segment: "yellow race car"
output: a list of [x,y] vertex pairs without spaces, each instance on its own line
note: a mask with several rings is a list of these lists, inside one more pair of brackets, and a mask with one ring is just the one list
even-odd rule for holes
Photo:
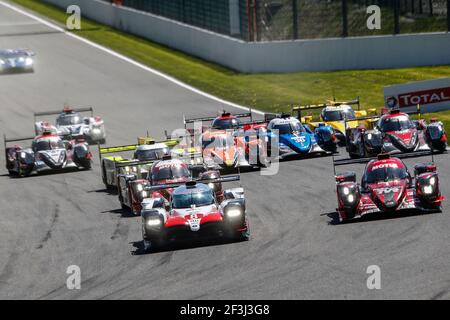
[[[340,145],[345,145],[346,141],[345,133],[347,128],[354,128],[360,125],[364,125],[366,127],[372,127],[375,120],[370,119],[360,120],[356,120],[357,118],[366,117],[377,113],[375,109],[361,110],[359,97],[354,100],[342,102],[332,101],[327,101],[327,103],[316,105],[293,106],[292,113],[297,112],[298,118],[302,123],[308,125],[313,132],[322,122],[334,128],[335,133]],[[313,116],[311,115],[302,116],[302,112],[316,110],[321,109],[319,121],[313,121]],[[353,109],[352,105],[357,105],[357,111]],[[355,122],[351,120],[355,118]]]
[[[151,165],[156,161],[161,159],[165,156],[170,156],[181,160],[192,166],[203,164],[202,154],[193,148],[184,147],[180,140],[172,137],[162,141],[156,141],[148,136],[146,137],[138,137],[138,144],[108,147],[99,147],[99,155],[102,171],[102,179],[107,189],[113,189],[117,188],[118,175],[123,174],[133,174],[139,179],[147,179]],[[117,154],[126,152],[133,153],[132,157],[126,158]]]

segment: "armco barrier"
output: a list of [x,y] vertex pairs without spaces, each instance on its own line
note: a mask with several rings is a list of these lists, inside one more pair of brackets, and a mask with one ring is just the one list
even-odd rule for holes
[[82,16],[130,33],[140,36],[212,62],[217,63],[238,71],[248,73],[275,72],[315,71],[354,69],[371,69],[450,64],[450,33],[434,33],[338,38],[306,40],[263,42],[246,42],[211,32],[161,17],[127,8],[115,6],[103,1],[93,0],[44,0],[45,2],[53,4],[65,9],[70,5],[78,5],[81,9]]

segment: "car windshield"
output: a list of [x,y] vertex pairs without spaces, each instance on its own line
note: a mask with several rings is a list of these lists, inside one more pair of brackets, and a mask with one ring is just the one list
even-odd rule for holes
[[172,203],[172,207],[175,209],[181,209],[190,208],[193,204],[197,207],[205,206],[210,205],[214,203],[214,197],[212,191],[203,191],[201,192],[197,192],[185,194],[177,194],[173,196]]
[[80,115],[76,113],[72,114],[64,114],[59,116],[56,121],[56,123],[59,127],[60,126],[77,125],[82,123],[82,117],[80,117]]
[[327,110],[322,113],[323,120],[326,121],[341,121],[345,118],[349,120],[351,119],[355,119],[356,117],[354,112],[353,109],[349,108],[350,109],[338,110]]
[[241,123],[241,122],[239,119],[235,118],[218,118],[213,121],[212,126],[215,129],[232,129],[240,127]]
[[383,168],[378,168],[370,172],[366,172],[366,183],[372,184],[373,183],[382,182],[386,182],[394,180],[404,179],[408,177],[408,176],[407,172],[405,168],[381,167]]
[[292,134],[295,132],[303,132],[304,130],[303,126],[302,126],[297,122],[288,122],[290,123],[276,124],[272,127],[272,130],[278,130],[279,132],[279,134]]
[[167,166],[161,167],[156,170],[155,169],[152,173],[152,180],[155,181],[170,180],[180,178],[190,178],[190,173],[187,167],[188,166],[178,166],[174,165],[172,166]]
[[386,118],[379,120],[381,121],[380,126],[381,131],[385,132],[398,131],[407,130],[415,127],[414,123],[408,118],[408,117],[404,116],[402,117],[398,117]]
[[49,150],[58,149],[64,148],[64,143],[60,140],[53,140],[47,139],[49,140],[40,140],[36,142],[33,144],[33,148],[34,152],[41,151],[45,151]]
[[145,150],[137,150],[134,155],[134,158],[140,161],[148,161],[160,159],[165,155],[167,154],[167,149],[163,148],[159,149]]

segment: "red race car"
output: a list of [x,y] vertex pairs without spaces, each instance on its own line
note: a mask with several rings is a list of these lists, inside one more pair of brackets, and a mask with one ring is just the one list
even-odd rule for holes
[[414,165],[414,177],[412,177],[403,161],[388,154],[380,154],[377,159],[370,160],[367,164],[360,185],[356,181],[356,175],[353,171],[335,175],[336,182],[338,206],[337,211],[340,222],[361,217],[368,214],[378,214],[385,213],[393,215],[403,210],[417,210],[421,212],[441,212],[441,204],[444,199],[439,188],[439,179],[436,165],[432,163]]
[[428,124],[424,119],[417,120],[413,120],[408,116],[411,114],[420,114],[420,107],[417,112],[405,113],[397,109],[389,110],[384,114],[380,116],[376,116],[357,118],[355,120],[377,120],[373,129],[362,126],[347,129],[347,144],[346,148],[352,158],[358,158],[373,157],[380,153],[388,153],[392,154],[422,152],[445,152],[447,147],[447,136],[443,124],[436,119],[432,119]]
[[[186,119],[184,116],[184,124],[186,129],[190,134],[194,135],[194,129],[187,129],[187,124],[197,123],[201,122],[201,143],[205,162],[215,162],[220,169],[224,169],[232,167],[241,167],[260,166],[266,164],[259,161],[258,154],[259,150],[265,147],[265,141],[260,141],[258,134],[260,130],[266,131],[267,125],[276,115],[270,114],[265,114],[264,119],[258,120],[253,120],[251,108],[248,113],[234,114],[225,111],[221,112],[218,116]],[[202,124],[206,121],[210,122],[209,127]],[[244,118],[248,118],[250,121],[240,121]]]

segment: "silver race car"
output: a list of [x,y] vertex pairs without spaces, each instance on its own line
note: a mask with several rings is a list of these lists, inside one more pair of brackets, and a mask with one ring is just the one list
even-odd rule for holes
[[[92,156],[87,143],[74,140],[70,141],[64,140],[49,129],[44,131],[41,135],[34,137],[11,139],[4,137],[4,145],[6,156],[6,166],[8,171],[11,176],[17,176],[21,177],[28,176],[34,173],[38,173],[52,171],[58,171],[71,168],[76,169],[90,169]],[[32,140],[32,146],[27,148],[17,145],[18,141]],[[17,143],[12,146],[7,146],[7,144],[12,142]]]
[[[63,136],[70,136],[78,139],[83,138],[90,144],[98,143],[103,144],[106,142],[106,136],[104,122],[100,117],[93,115],[93,107],[81,108],[72,108],[66,105],[63,110],[39,112],[34,113],[35,131],[37,135],[41,133],[43,129],[52,125],[47,121],[37,121],[38,117],[57,115],[55,126],[58,135]],[[90,112],[90,117],[84,117],[79,113]]]
[[30,51],[22,49],[0,49],[0,73],[23,72],[33,72],[34,62],[33,56],[36,55]]

